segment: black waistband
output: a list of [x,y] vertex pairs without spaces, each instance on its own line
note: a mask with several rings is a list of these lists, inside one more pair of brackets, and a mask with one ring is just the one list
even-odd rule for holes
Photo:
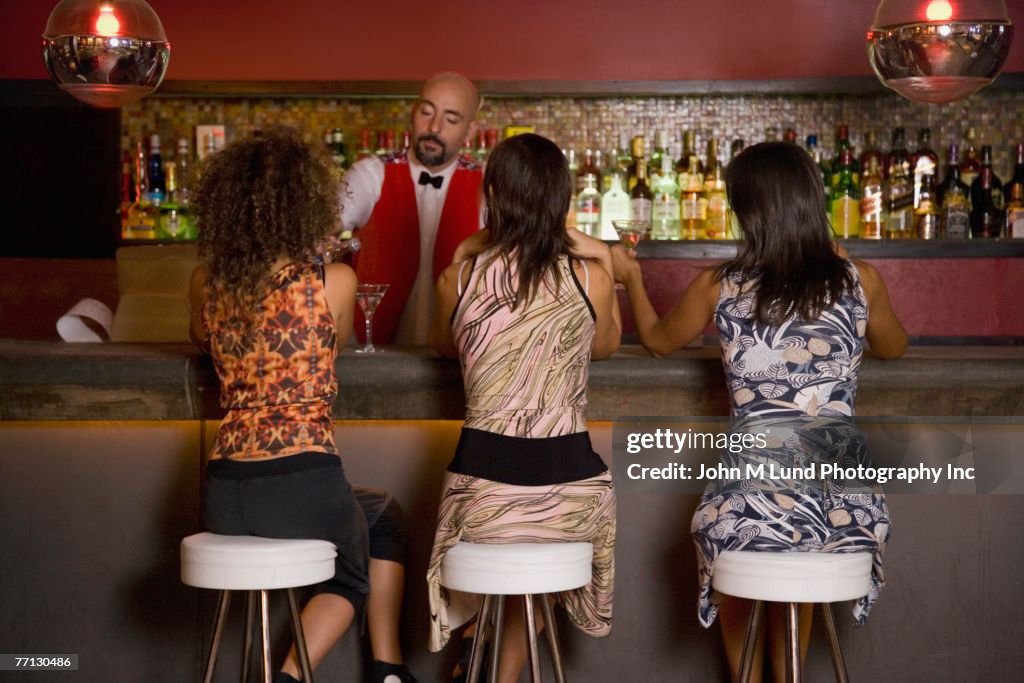
[[341,463],[339,455],[319,452],[304,452],[293,455],[270,459],[248,460],[240,460],[223,458],[210,461],[207,465],[208,475],[220,479],[248,479],[294,473],[298,471],[328,467],[338,467]]
[[598,454],[594,452],[587,432],[537,439],[507,436],[465,427],[461,433],[455,455],[448,468],[451,472],[514,485],[533,486],[557,484],[586,479],[607,472],[607,467]]

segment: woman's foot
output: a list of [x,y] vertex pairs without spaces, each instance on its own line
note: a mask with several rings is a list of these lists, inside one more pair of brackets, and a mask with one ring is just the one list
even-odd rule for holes
[[416,678],[411,674],[405,664],[393,664],[375,660],[372,666],[372,679],[373,683],[418,683]]

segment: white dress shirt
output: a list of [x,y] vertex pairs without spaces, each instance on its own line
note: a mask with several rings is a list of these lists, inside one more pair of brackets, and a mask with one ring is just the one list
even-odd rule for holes
[[[395,340],[396,344],[423,345],[428,342],[430,324],[433,313],[433,261],[435,241],[440,218],[452,176],[457,168],[457,160],[453,159],[449,165],[435,174],[445,178],[440,188],[418,184],[420,173],[427,170],[409,153],[408,165],[416,197],[420,230],[420,259],[418,273],[400,320]],[[384,177],[384,162],[374,156],[357,161],[346,173],[340,191],[342,230],[351,230],[364,226],[368,221],[381,194]]]

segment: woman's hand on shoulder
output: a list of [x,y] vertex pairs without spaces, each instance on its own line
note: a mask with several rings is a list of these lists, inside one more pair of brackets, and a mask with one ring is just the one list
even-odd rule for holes
[[892,308],[885,283],[875,268],[866,262],[857,260],[853,262],[857,269],[868,307],[868,319],[865,333],[872,355],[884,359],[894,359],[904,354],[908,344],[908,336]]
[[590,260],[598,262],[611,278],[613,274],[611,253],[607,244],[576,229],[570,227],[566,230],[569,238],[571,255],[576,258]]

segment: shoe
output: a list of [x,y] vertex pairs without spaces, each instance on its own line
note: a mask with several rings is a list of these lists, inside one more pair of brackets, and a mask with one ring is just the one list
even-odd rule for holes
[[374,660],[372,667],[372,679],[373,683],[418,683],[417,679],[411,674],[405,664],[395,664]]

